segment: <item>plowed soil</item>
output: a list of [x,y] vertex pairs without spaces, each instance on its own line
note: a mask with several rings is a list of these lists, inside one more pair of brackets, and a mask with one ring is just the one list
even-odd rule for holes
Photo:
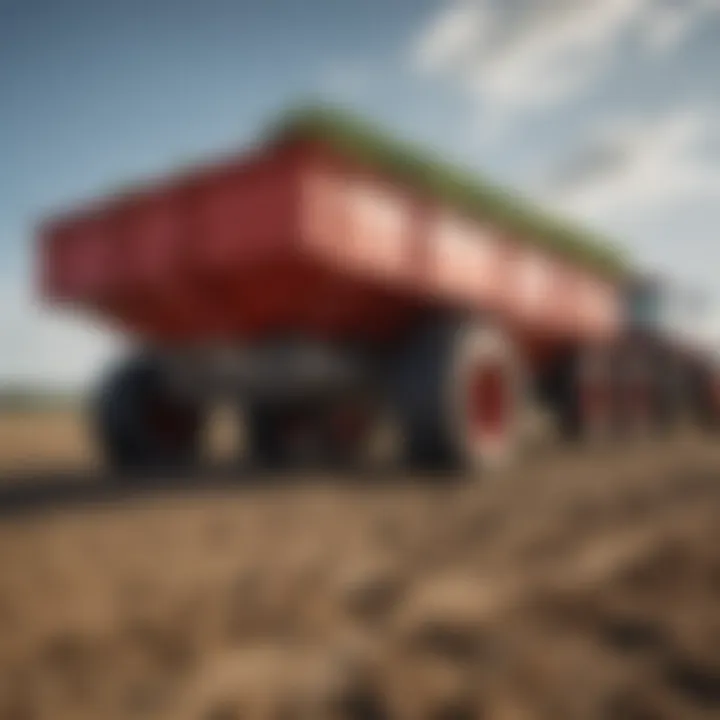
[[[577,719],[688,720],[720,717],[720,446],[710,437],[686,436],[605,450],[559,451],[526,460],[513,470],[482,479],[453,482],[448,478],[248,477],[240,473],[221,482],[165,483],[152,493],[108,495],[102,503],[46,503],[0,517],[0,716],[1,720],[152,718],[180,720],[291,719]],[[86,477],[88,493],[100,479]]]

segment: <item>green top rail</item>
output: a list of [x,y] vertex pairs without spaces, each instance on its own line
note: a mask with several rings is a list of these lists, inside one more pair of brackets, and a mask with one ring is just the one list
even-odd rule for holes
[[520,240],[545,248],[601,275],[616,280],[626,279],[631,273],[629,262],[621,251],[603,238],[551,216],[509,190],[491,184],[471,173],[449,164],[429,153],[394,137],[374,124],[347,111],[332,107],[319,105],[293,109],[285,113],[271,125],[268,139],[275,142],[298,138],[318,141],[345,155],[376,168],[384,174],[416,188],[469,215],[493,222],[517,235]]

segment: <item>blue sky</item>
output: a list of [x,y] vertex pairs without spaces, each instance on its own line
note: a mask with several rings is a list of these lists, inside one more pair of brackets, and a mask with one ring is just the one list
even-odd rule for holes
[[349,104],[415,140],[435,146],[452,159],[473,167],[613,236],[639,260],[707,293],[716,307],[697,327],[707,337],[720,338],[720,292],[715,286],[720,250],[716,237],[720,219],[720,7],[718,0],[488,0],[439,2],[431,0],[267,0],[260,2],[240,0],[0,0],[0,380],[81,384],[113,350],[113,342],[98,328],[38,308],[32,293],[32,227],[45,212],[250,142],[266,118],[289,103],[312,96]]

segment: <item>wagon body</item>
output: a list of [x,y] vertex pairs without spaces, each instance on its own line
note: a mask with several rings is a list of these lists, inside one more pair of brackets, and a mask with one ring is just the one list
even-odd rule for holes
[[78,306],[143,339],[166,345],[196,344],[221,339],[250,343],[272,334],[292,332],[311,337],[381,341],[396,334],[419,310],[434,305],[494,315],[527,344],[547,348],[567,342],[613,342],[621,326],[622,306],[620,291],[612,280],[508,233],[496,224],[472,218],[318,142],[297,140],[273,144],[256,151],[49,221],[42,230],[42,293],[47,300]]
[[700,353],[676,347],[675,340],[636,316],[635,299],[653,299],[622,262],[587,235],[559,224],[494,190],[353,124],[333,121],[286,127],[252,152],[193,170],[49,220],[41,229],[40,288],[45,300],[81,309],[135,338],[142,349],[102,385],[97,421],[106,456],[116,467],[184,463],[198,457],[202,410],[215,401],[238,403],[245,416],[249,453],[262,463],[284,463],[311,445],[323,456],[359,456],[388,416],[396,431],[402,456],[419,466],[476,468],[503,462],[524,444],[526,410],[542,408],[564,436],[591,440],[630,436],[675,424],[688,412],[705,424],[720,422],[720,404],[714,370]]

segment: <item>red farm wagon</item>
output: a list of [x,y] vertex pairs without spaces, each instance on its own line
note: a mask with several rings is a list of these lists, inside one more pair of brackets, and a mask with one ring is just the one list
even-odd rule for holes
[[677,347],[652,328],[635,326],[631,299],[654,297],[613,253],[586,235],[550,219],[504,194],[405,146],[346,114],[322,109],[290,114],[253,152],[219,162],[49,220],[41,229],[41,291],[46,300],[81,308],[131,335],[140,347],[137,355],[119,365],[102,385],[97,401],[96,426],[109,462],[122,469],[183,464],[197,460],[205,407],[218,398],[232,398],[243,411],[248,444],[256,462],[277,465],[310,455],[355,460],[366,455],[380,428],[394,428],[394,453],[417,466],[476,468],[513,457],[526,437],[527,406],[542,405],[565,434],[578,438],[604,439],[671,426],[686,410],[706,420],[715,416],[713,373],[705,359]]

